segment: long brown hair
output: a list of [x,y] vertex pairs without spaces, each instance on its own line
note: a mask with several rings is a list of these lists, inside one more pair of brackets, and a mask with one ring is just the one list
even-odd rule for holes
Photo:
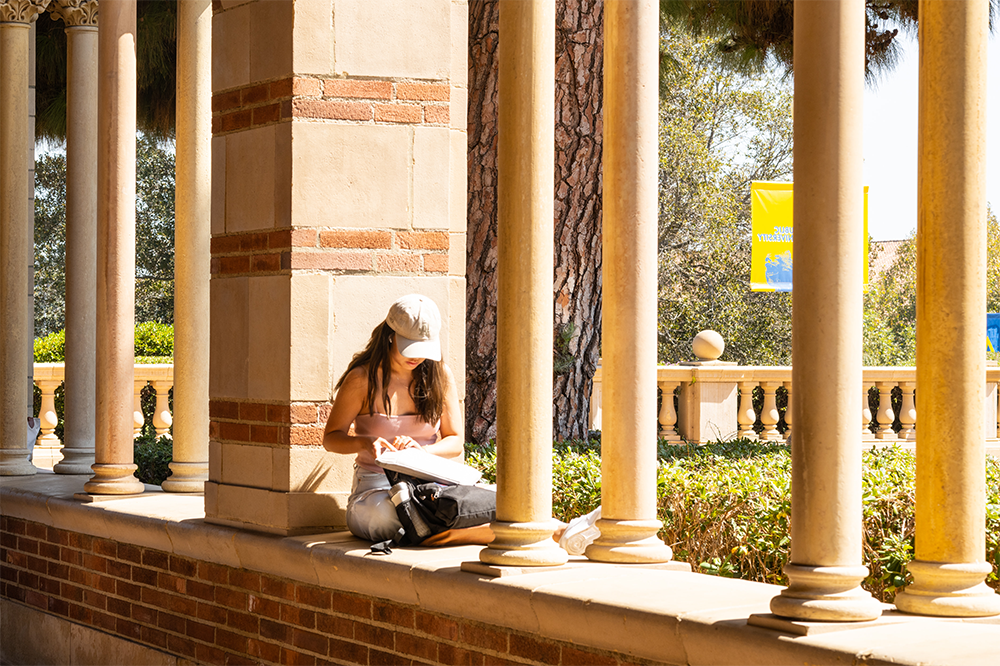
[[[384,320],[373,330],[371,338],[364,349],[353,357],[346,370],[337,383],[335,389],[339,390],[350,373],[356,368],[364,368],[367,376],[367,395],[361,410],[367,409],[369,415],[374,415],[378,388],[381,387],[381,396],[387,416],[391,416],[391,405],[388,393],[388,387],[391,374],[391,353],[393,330]],[[427,358],[413,370],[413,380],[407,389],[416,406],[417,412],[423,421],[433,424],[439,420],[443,411],[446,381],[442,363]]]

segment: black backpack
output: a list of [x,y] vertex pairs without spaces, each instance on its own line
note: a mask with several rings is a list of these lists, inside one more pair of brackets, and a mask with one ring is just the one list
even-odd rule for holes
[[452,529],[471,527],[492,522],[496,514],[496,495],[494,491],[476,486],[460,485],[447,485],[422,480],[402,473],[385,470],[391,484],[389,494],[403,527],[392,539],[372,545],[372,552],[391,552],[391,546],[417,546],[430,536]]

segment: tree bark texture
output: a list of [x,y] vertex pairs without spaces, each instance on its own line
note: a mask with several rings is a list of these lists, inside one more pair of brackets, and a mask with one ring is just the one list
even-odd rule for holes
[[[555,359],[553,431],[556,438],[581,438],[587,436],[592,380],[599,356],[601,323],[601,178],[603,74],[603,0],[557,0],[554,210],[554,267]],[[497,142],[499,7],[498,0],[471,0],[469,4],[468,215],[467,279],[466,438],[479,444],[496,436],[497,216]]]

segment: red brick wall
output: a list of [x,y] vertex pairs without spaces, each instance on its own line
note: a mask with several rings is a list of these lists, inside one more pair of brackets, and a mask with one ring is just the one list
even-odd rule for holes
[[623,655],[590,651],[498,627],[423,611],[416,607],[300,583],[250,571],[179,557],[165,552],[63,530],[4,515],[0,519],[0,581],[2,596],[63,618],[203,664],[324,664],[328,663],[377,664],[625,664],[634,662]]
[[259,275],[287,273],[291,270],[313,269],[330,271],[339,274],[377,274],[396,273],[442,275],[448,272],[449,233],[445,231],[422,231],[295,228],[267,232],[216,234],[211,241],[211,272],[213,276]]
[[322,446],[322,435],[331,407],[329,402],[266,403],[243,401],[211,400],[209,407],[211,440],[247,444],[281,446]]
[[313,77],[290,77],[217,92],[212,97],[213,122],[212,131],[215,136],[260,126],[302,118],[347,121],[370,124],[382,123],[448,126],[450,118],[450,85],[442,83],[422,83]]

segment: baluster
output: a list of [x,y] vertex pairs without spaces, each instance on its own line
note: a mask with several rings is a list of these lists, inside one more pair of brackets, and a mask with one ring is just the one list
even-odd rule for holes
[[898,435],[898,440],[915,441],[915,434],[916,416],[914,391],[916,386],[914,382],[901,382],[899,385],[902,392],[902,399],[899,418],[902,427]]
[[791,442],[792,424],[792,394],[791,381],[782,383],[787,392],[787,403],[784,415],[784,419],[786,426],[784,437],[786,442]]
[[169,408],[169,391],[172,386],[172,381],[152,381],[152,385],[155,392],[155,405],[152,422],[156,432],[157,437],[167,435],[172,424],[172,418]]
[[876,382],[876,386],[879,394],[879,406],[876,418],[879,426],[874,437],[879,440],[894,440],[898,438],[892,428],[895,415],[892,409],[891,400],[891,393],[894,386],[894,382]]
[[61,383],[61,380],[47,380],[39,379],[34,382],[40,387],[41,401],[39,415],[41,431],[36,441],[36,446],[44,448],[57,448],[61,447],[61,442],[54,432],[58,422],[58,418],[55,405],[54,396],[55,391]]
[[659,434],[660,438],[673,442],[682,440],[676,430],[677,414],[674,404],[674,392],[681,382],[673,381],[658,382],[658,385],[661,390],[661,404],[658,418],[658,422],[660,429]]
[[863,420],[862,429],[862,441],[868,441],[872,440],[872,433],[870,429],[870,425],[872,420],[872,415],[869,403],[869,387],[867,383],[863,387],[862,410],[862,416]]
[[146,385],[147,380],[134,380],[134,394],[133,415],[134,437],[138,437],[140,434],[145,421],[142,411],[141,400],[141,392]]
[[760,440],[771,441],[782,441],[782,436],[776,427],[779,420],[779,414],[776,404],[776,389],[781,386],[781,382],[762,382],[761,384],[764,394],[764,400],[760,418],[764,428],[760,436]]
[[737,411],[738,431],[739,438],[757,438],[757,435],[753,428],[756,420],[756,415],[753,405],[753,391],[756,385],[756,382],[739,382],[739,407]]

